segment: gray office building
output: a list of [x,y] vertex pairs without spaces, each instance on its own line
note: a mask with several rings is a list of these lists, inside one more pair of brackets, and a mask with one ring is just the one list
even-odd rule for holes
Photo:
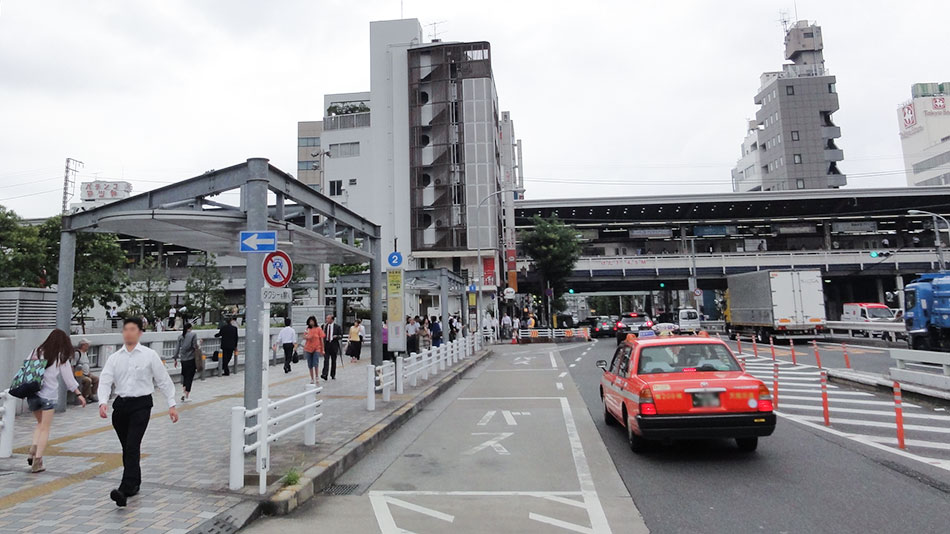
[[732,174],[734,191],[746,191],[837,188],[846,185],[846,176],[838,169],[838,164],[843,158],[843,152],[836,143],[841,134],[831,116],[840,108],[835,86],[836,78],[824,67],[822,30],[817,24],[799,21],[787,30],[785,41],[785,57],[793,63],[783,65],[782,71],[762,73],[761,87],[753,101],[760,106],[753,121],[749,122],[748,133],[742,145],[742,154]]

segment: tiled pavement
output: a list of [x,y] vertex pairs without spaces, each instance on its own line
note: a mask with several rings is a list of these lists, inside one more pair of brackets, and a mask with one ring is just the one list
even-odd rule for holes
[[[143,443],[143,483],[140,495],[131,499],[128,508],[118,510],[107,495],[121,477],[121,448],[109,422],[99,418],[95,406],[71,408],[54,418],[51,441],[44,458],[46,473],[31,475],[25,459],[35,421],[29,413],[17,417],[14,457],[0,460],[0,532],[45,533],[184,533],[244,499],[257,499],[255,484],[238,493],[227,491],[230,408],[242,403],[244,372],[228,377],[216,377],[194,382],[192,401],[180,407],[180,421],[173,425],[168,418],[163,398],[156,394],[152,418]],[[377,410],[369,413],[365,407],[365,359],[358,364],[338,368],[337,379],[322,383],[323,417],[317,424],[317,447],[304,447],[302,429],[272,445],[272,474],[280,476],[290,468],[313,465],[399,408],[414,390],[403,396],[393,394],[390,404],[377,400]],[[309,382],[306,366],[300,363],[286,376],[278,366],[270,368],[271,397],[276,398],[301,391]],[[245,463],[246,473],[253,474],[254,459],[249,456]]]

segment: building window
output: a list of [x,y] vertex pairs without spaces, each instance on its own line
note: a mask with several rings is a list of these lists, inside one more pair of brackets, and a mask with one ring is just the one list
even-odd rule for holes
[[791,140],[794,141],[798,141],[800,140],[799,131],[793,131],[795,130],[791,131]]
[[814,38],[814,33],[812,32],[804,32],[803,35],[804,38]]
[[348,184],[349,186],[353,186],[357,185],[357,179],[353,178],[348,180]]
[[319,161],[313,160],[309,160],[307,161],[298,161],[298,171],[304,171],[319,170]]
[[800,154],[794,154],[793,156],[793,160],[794,164],[802,164],[802,155]]
[[786,86],[786,94],[789,96],[793,96],[795,93],[794,86],[790,85]]
[[342,195],[343,191],[343,180],[329,180],[329,196],[338,196]]
[[803,189],[805,188],[805,184],[804,179],[799,178],[799,179],[796,180],[796,185],[797,189]]
[[348,143],[329,144],[329,156],[335,158],[356,157],[360,155],[360,142],[350,142]]
[[321,145],[320,141],[320,137],[299,137],[298,140],[298,147],[320,147]]
[[836,93],[836,83],[829,83],[828,86],[828,92],[831,93]]

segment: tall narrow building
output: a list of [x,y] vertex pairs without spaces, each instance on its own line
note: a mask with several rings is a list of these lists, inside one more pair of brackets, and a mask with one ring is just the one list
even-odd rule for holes
[[787,30],[785,41],[785,57],[792,62],[784,65],[781,71],[762,73],[760,88],[753,101],[760,107],[749,127],[740,158],[732,172],[733,190],[738,191],[838,188],[846,184],[846,176],[838,169],[838,162],[843,161],[843,153],[836,141],[842,133],[831,117],[839,108],[835,76],[831,75],[825,67],[823,55],[823,40],[820,26],[806,21],[799,21]]

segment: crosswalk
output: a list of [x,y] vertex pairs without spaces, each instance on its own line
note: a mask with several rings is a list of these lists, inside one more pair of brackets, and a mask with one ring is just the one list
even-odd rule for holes
[[763,381],[773,390],[774,364],[779,366],[777,415],[816,428],[826,429],[835,434],[879,448],[884,448],[891,451],[943,469],[950,470],[950,413],[910,402],[902,402],[906,448],[902,452],[898,447],[893,397],[885,393],[854,390],[831,383],[827,384],[830,426],[825,428],[821,392],[821,369],[815,366],[755,356],[748,353],[740,353],[739,357],[744,360],[747,372]]

